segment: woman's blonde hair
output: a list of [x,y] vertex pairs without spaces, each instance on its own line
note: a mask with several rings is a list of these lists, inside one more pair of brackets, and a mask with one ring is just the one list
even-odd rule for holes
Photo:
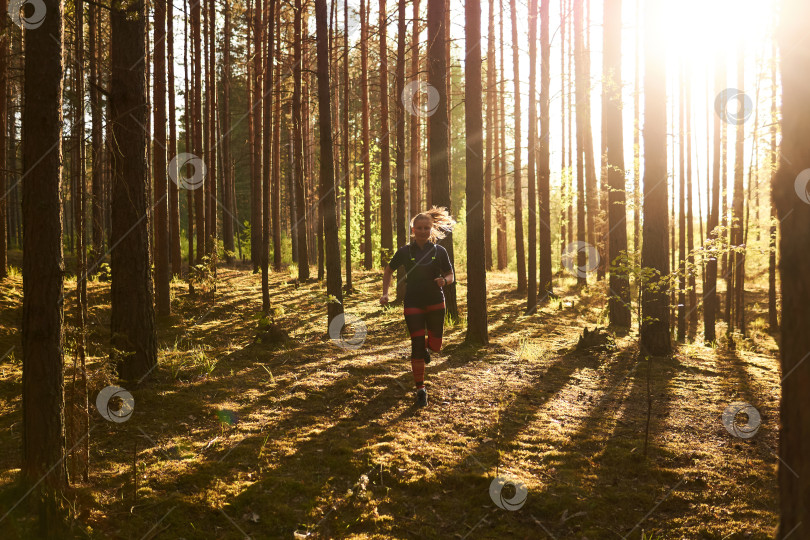
[[[452,230],[456,222],[450,215],[448,211],[445,207],[433,207],[425,212],[421,212],[413,217],[410,222],[410,228],[413,228],[416,221],[426,220],[430,220],[431,224],[431,230],[429,240],[434,243],[441,239],[445,238],[446,234]],[[412,241],[415,236],[411,233],[410,237]]]

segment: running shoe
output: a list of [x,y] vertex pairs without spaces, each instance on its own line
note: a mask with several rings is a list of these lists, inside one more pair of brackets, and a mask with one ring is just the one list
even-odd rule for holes
[[425,407],[427,404],[427,393],[425,389],[421,388],[417,390],[417,398],[416,405],[419,407]]

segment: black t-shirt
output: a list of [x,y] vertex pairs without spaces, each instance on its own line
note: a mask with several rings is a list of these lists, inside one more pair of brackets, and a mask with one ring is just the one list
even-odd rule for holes
[[455,280],[454,271],[447,252],[443,246],[428,241],[421,250],[414,241],[398,249],[388,263],[392,270],[396,270],[400,266],[406,266],[406,286],[405,303],[409,305],[430,305],[444,302],[444,295],[441,287],[435,283],[434,279],[446,275],[452,271]]

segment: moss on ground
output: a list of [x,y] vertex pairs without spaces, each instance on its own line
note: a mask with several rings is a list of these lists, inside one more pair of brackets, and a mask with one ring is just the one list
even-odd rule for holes
[[[362,319],[368,332],[362,347],[347,350],[335,345],[326,333],[325,285],[315,282],[288,285],[289,272],[270,274],[274,321],[293,338],[287,342],[263,342],[260,338],[260,276],[241,266],[219,268],[217,290],[190,295],[182,282],[173,282],[173,315],[159,322],[159,365],[148,384],[131,390],[136,406],[129,422],[106,422],[92,406],[98,390],[115,381],[109,361],[109,283],[89,283],[90,480],[85,484],[75,475],[70,497],[76,538],[294,538],[422,538],[771,538],[777,522],[777,450],[780,371],[774,339],[762,330],[764,290],[750,286],[753,337],[733,351],[683,343],[670,358],[639,359],[636,332],[617,338],[613,353],[579,354],[574,349],[583,329],[605,322],[603,283],[578,292],[568,278],[558,288],[559,298],[529,317],[523,314],[524,300],[513,291],[515,275],[503,272],[489,273],[489,346],[464,345],[464,322],[446,328],[443,348],[427,369],[430,406],[421,410],[414,407],[409,359],[410,347],[399,306],[379,306],[381,273],[353,271],[356,294],[345,299],[346,310]],[[14,489],[21,449],[21,277],[15,274],[0,283],[0,355],[14,347],[0,365],[0,508],[3,515],[20,496]],[[731,436],[720,421],[723,410],[737,400],[756,406],[763,421],[757,434],[748,440]],[[495,476],[511,477],[528,490],[524,505],[514,512],[496,507],[488,491]],[[75,282],[70,282],[66,318],[67,398],[72,400]],[[20,505],[0,525],[12,537],[29,537],[32,518]],[[465,299],[466,276],[458,271],[459,298]],[[510,500],[517,488],[507,485],[500,494]],[[645,457],[648,402],[652,404]]]

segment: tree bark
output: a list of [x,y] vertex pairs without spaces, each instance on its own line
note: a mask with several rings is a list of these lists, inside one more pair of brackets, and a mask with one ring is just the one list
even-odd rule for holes
[[537,0],[529,0],[528,24],[529,54],[529,87],[528,108],[529,112],[528,141],[528,169],[527,173],[528,181],[528,207],[529,211],[528,222],[528,290],[526,310],[527,314],[534,313],[537,306],[537,252],[536,177],[537,116],[536,107],[536,78],[537,50]]
[[540,251],[539,286],[540,303],[546,303],[553,292],[551,256],[550,168],[550,86],[551,82],[550,67],[549,0],[540,0],[541,70],[540,99],[540,121],[541,127],[539,143],[538,172],[537,176],[538,184],[539,221],[540,232],[539,237]]
[[224,0],[224,33],[222,57],[223,61],[222,81],[223,91],[223,102],[221,107],[222,121],[222,135],[220,142],[222,149],[221,156],[223,165],[222,170],[223,238],[223,247],[225,251],[225,258],[227,263],[233,263],[234,241],[234,202],[231,196],[232,192],[231,185],[234,180],[230,141],[231,124],[230,119],[231,77],[231,9],[230,0]]
[[372,237],[371,232],[371,197],[370,174],[369,110],[368,71],[368,30],[367,26],[368,16],[368,9],[366,0],[360,0],[361,35],[360,39],[361,59],[361,90],[362,124],[363,180],[364,206],[363,213],[364,235],[364,268],[369,271],[373,266]]
[[[493,155],[493,144],[496,131],[495,122],[495,110],[494,99],[496,80],[495,49],[495,42],[494,38],[495,26],[494,21],[495,1],[489,0],[486,66],[486,134],[484,168],[484,205],[485,227],[484,239],[485,259],[485,266],[488,273],[492,269],[492,181],[494,164]],[[428,15],[428,26],[431,22]]]
[[[281,170],[280,166],[281,154],[281,97],[280,92],[274,98],[274,128],[273,132],[272,187],[272,197],[273,255],[273,267],[276,272],[281,271],[282,259],[281,218]],[[275,80],[279,82],[281,71],[281,33],[279,7],[275,16],[279,26],[276,36],[276,49],[279,59],[275,68]]]
[[269,252],[272,204],[271,200],[271,168],[272,134],[271,125],[273,110],[273,69],[275,18],[275,0],[266,0],[266,14],[267,20],[264,27],[265,33],[265,53],[263,87],[263,132],[262,203],[262,240],[261,245],[262,299],[262,311],[265,316],[269,316],[270,307],[269,288]]
[[251,166],[251,258],[254,273],[258,273],[260,269],[263,214],[262,209],[262,188],[261,184],[262,172],[262,98],[261,88],[262,56],[261,50],[262,38],[262,0],[255,0],[256,3],[251,17],[253,33],[252,70],[252,75],[250,83],[252,90],[252,100],[249,115],[252,127]]
[[[776,211],[773,200],[769,198],[769,261],[768,278],[769,288],[768,297],[769,329],[772,333],[778,331],[779,327],[777,311],[776,284],[776,250],[777,236]],[[771,126],[770,131],[771,171],[777,171],[777,150],[776,141],[777,125],[779,120],[777,112],[777,99],[778,85],[777,72],[778,58],[776,48],[776,41],[774,41],[771,63],[772,91],[771,104]]]
[[[743,240],[744,178],[744,125],[742,95],[740,95],[740,112],[737,117],[737,122],[735,136],[735,150],[734,181],[732,201],[732,211],[730,231],[730,246],[732,250],[729,255],[731,265],[729,269],[730,275],[730,284],[727,295],[728,303],[728,326],[729,348],[735,348],[735,344],[732,338],[735,326],[744,334],[743,320],[744,316],[744,306],[742,300],[742,293],[745,258]],[[737,84],[740,89],[744,88],[744,55],[742,41],[738,46],[737,67]]]
[[0,21],[0,279],[7,277],[7,238],[8,234],[7,225],[7,170],[9,170],[7,159],[8,112],[7,108],[9,96],[8,71],[9,56],[10,52],[9,45],[10,40],[9,21],[5,15],[8,10],[8,0],[0,0],[0,13],[3,17]]
[[298,246],[298,278],[302,283],[310,278],[307,239],[307,223],[304,178],[302,99],[302,71],[301,67],[302,53],[302,0],[295,0],[294,15],[294,61],[293,122],[294,126],[293,141],[294,181],[296,193],[296,220],[293,227],[293,234],[297,234]]
[[[193,79],[194,97],[190,125],[193,131],[192,152],[195,156],[202,159],[203,155],[203,135],[202,124],[203,120],[202,105],[202,65],[203,55],[201,37],[201,0],[190,0],[192,43],[193,41]],[[200,263],[205,252],[205,232],[204,185],[208,180],[206,177],[202,187],[194,190],[194,211],[196,222],[196,263]]]
[[316,0],[315,8],[317,40],[317,70],[320,134],[320,203],[324,222],[327,292],[330,297],[328,304],[328,326],[335,317],[343,313],[343,301],[338,230],[335,210],[336,206],[333,163],[333,148],[330,104],[329,53],[327,34],[326,0]]
[[392,218],[390,175],[390,147],[388,77],[388,60],[387,11],[386,0],[380,0],[379,7],[380,75],[380,153],[381,167],[380,171],[381,193],[380,223],[381,231],[381,264],[387,262],[394,252],[393,247]]
[[62,341],[62,312],[64,264],[62,248],[62,219],[60,211],[60,194],[62,149],[61,128],[62,123],[63,29],[63,4],[54,0],[43,0],[47,14],[38,29],[24,29],[25,52],[23,80],[23,93],[26,101],[22,113],[22,152],[24,181],[22,185],[23,251],[23,303],[22,326],[23,366],[22,391],[23,429],[22,479],[25,483],[32,486],[44,478],[44,490],[51,492],[54,500],[67,481],[64,461],[66,452]]
[[[404,1],[398,0],[398,9],[397,54],[396,69],[396,92],[395,107],[396,129],[396,147],[395,151],[396,167],[396,190],[397,194],[396,213],[396,223],[397,245],[402,246],[407,243],[408,232],[405,225],[408,220],[406,209],[406,167],[405,114],[404,105],[401,97],[404,91],[405,83],[406,18],[406,5]],[[397,271],[396,302],[401,302],[404,298],[404,272],[400,267]],[[347,222],[347,240],[348,238],[348,220]]]
[[153,56],[154,66],[153,73],[154,95],[153,102],[154,106],[153,165],[152,170],[153,174],[155,205],[153,211],[155,216],[154,223],[155,232],[154,261],[155,265],[154,278],[156,293],[156,311],[158,316],[166,316],[171,313],[170,292],[171,271],[170,266],[170,250],[168,234],[168,185],[166,147],[167,140],[166,127],[167,118],[166,113],[166,6],[167,0],[155,0],[154,9],[154,51]]
[[624,149],[623,145],[621,48],[622,28],[622,0],[607,0],[605,4],[604,21],[604,67],[603,90],[606,109],[603,113],[605,117],[607,157],[608,205],[609,238],[608,243],[609,283],[609,324],[613,327],[629,329],[631,322],[629,277],[625,269],[630,264],[627,255],[627,238]]
[[112,156],[113,162],[112,209],[113,213],[111,243],[112,247],[111,324],[112,359],[116,361],[120,378],[138,383],[152,372],[157,360],[157,350],[148,233],[146,184],[147,164],[146,157],[147,135],[144,130],[147,115],[144,70],[145,49],[144,45],[145,17],[143,0],[135,0],[124,8],[111,10],[112,44],[112,73],[110,97],[114,144]]
[[[575,65],[575,95],[576,117],[576,166],[577,188],[577,241],[579,246],[583,246],[586,242],[586,237],[590,243],[590,233],[592,229],[592,217],[589,223],[588,229],[584,228],[586,224],[585,207],[586,200],[585,193],[585,150],[584,152],[586,115],[585,93],[588,82],[584,70],[582,23],[582,0],[573,0],[574,51]],[[586,250],[579,248],[577,252],[576,268],[585,268],[586,262]],[[587,283],[585,272],[577,271],[577,287],[584,287]]]
[[480,42],[481,38],[480,22],[481,10],[479,0],[467,0],[465,6],[465,106],[466,146],[466,192],[468,208],[466,241],[467,245],[468,304],[466,343],[488,344],[486,292],[486,272],[482,240],[484,232],[483,191],[484,186],[482,157],[483,153],[483,134]]
[[667,143],[665,45],[661,35],[664,26],[661,14],[662,4],[661,0],[652,0],[646,4],[645,18],[644,133],[645,162],[644,183],[644,220],[642,254],[642,270],[651,273],[642,288],[642,320],[640,326],[641,349],[643,353],[658,356],[669,354],[671,349],[669,326],[669,314],[667,281],[669,272],[669,253],[667,248],[668,226],[668,212],[667,189],[661,189],[661,183],[667,183]]
[[523,212],[521,172],[521,121],[519,64],[520,54],[516,13],[516,0],[510,0],[510,13],[511,17],[514,85],[513,97],[514,103],[514,199],[516,252],[518,281],[517,286],[517,292],[524,293],[527,289],[527,282],[522,210]]
[[[410,114],[410,165],[409,216],[412,217],[422,211],[421,204],[420,176],[421,158],[421,141],[420,118],[419,114]],[[413,0],[413,20],[411,54],[411,83],[416,84],[419,80],[419,30],[420,26],[419,13],[420,0]],[[415,93],[413,99],[413,108],[410,112],[418,109],[419,94]]]
[[[807,409],[800,405],[805,402],[810,381],[810,364],[807,360],[810,347],[810,285],[806,277],[810,274],[810,205],[796,193],[797,176],[810,167],[810,111],[807,98],[810,93],[810,44],[807,39],[806,21],[810,19],[810,4],[802,0],[783,0],[781,4],[781,21],[777,34],[781,55],[782,97],[780,166],[773,180],[773,197],[780,222],[780,269],[782,308],[781,335],[782,399],[780,407],[780,461],[778,473],[780,489],[780,520],[778,538],[784,539],[797,532],[799,538],[807,536],[810,525],[807,520],[810,509],[810,465],[806,451],[810,437],[810,420]],[[799,188],[809,189],[805,177],[803,186],[799,181]]]
[[[721,237],[716,229],[718,225],[720,193],[721,129],[721,117],[715,113],[713,124],[713,149],[711,203],[707,219],[707,240],[710,247],[707,253],[706,276],[704,287],[704,341],[709,344],[716,341],[716,329],[715,320],[718,309],[717,301],[718,297],[716,289],[718,264],[717,258],[719,252],[717,244]],[[723,90],[725,75],[723,68],[723,57],[718,53],[715,62],[714,88],[717,95]]]

